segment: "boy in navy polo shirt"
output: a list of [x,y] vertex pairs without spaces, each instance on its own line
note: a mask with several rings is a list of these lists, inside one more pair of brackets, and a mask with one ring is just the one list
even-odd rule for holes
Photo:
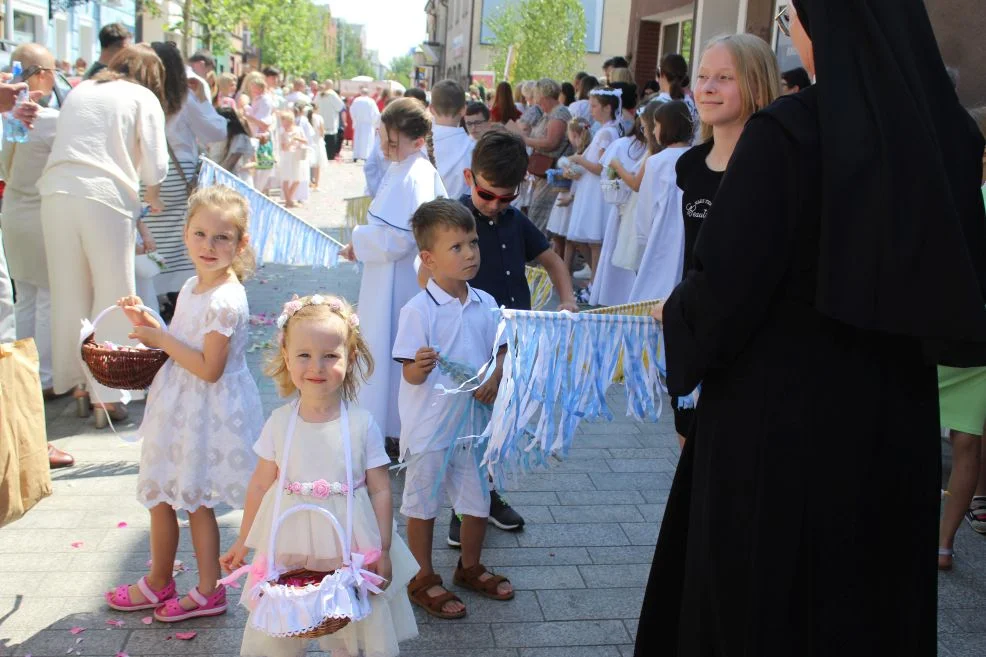
[[[521,211],[511,206],[527,173],[528,159],[525,143],[516,135],[494,127],[479,139],[473,151],[470,169],[465,170],[465,178],[471,192],[458,200],[473,213],[476,220],[480,251],[480,269],[469,285],[493,296],[499,306],[523,310],[531,310],[531,295],[524,266],[529,262],[537,263],[545,269],[561,300],[557,310],[578,311],[570,275],[563,261],[551,248],[546,238]],[[492,489],[489,521],[501,529],[516,530],[523,527],[525,521]],[[460,521],[453,508],[448,540],[450,546],[459,547]],[[429,277],[426,268],[419,268],[419,282],[426,283]]]

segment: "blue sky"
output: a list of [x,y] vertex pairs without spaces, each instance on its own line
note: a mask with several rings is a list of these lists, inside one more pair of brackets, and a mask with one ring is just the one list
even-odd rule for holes
[[316,4],[329,4],[333,15],[348,22],[366,25],[368,30],[367,48],[379,50],[381,62],[386,65],[393,58],[407,53],[409,49],[419,44],[427,38],[424,8],[427,0],[327,0],[316,0]]

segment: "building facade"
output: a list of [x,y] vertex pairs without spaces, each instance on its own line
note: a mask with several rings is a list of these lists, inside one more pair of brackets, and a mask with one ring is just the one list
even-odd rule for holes
[[[686,57],[694,69],[696,54],[701,52],[702,45],[720,34],[743,32],[756,34],[772,45],[782,71],[802,65],[789,39],[778,30],[772,19],[775,14],[789,4],[789,0],[695,0],[689,3],[678,0],[632,0],[627,38],[627,53],[637,81],[647,80],[655,74],[661,55],[678,51]],[[986,106],[986,40],[980,36],[986,32],[986,11],[982,0],[925,0],[945,64],[957,68],[961,77],[958,89],[960,98],[967,107]]]
[[[492,73],[496,82],[503,80],[504,71],[492,71],[493,50],[491,34],[485,22],[504,6],[517,0],[429,0],[425,9],[428,16],[429,41],[422,45],[424,61],[429,51],[435,51],[434,80],[453,79],[467,87],[471,81],[473,72],[485,76]],[[626,42],[626,26],[630,18],[631,0],[581,0],[586,18],[586,52],[582,70],[598,76],[602,74],[602,63],[611,57],[625,54]]]

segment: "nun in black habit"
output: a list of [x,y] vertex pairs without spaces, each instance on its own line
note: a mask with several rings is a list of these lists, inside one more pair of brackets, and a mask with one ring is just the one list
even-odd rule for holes
[[685,444],[663,520],[637,633],[635,657],[935,656],[936,652],[936,562],[940,488],[940,451],[936,362],[962,366],[986,364],[986,219],[979,189],[983,140],[951,87],[922,0],[795,0],[788,17],[793,40],[817,84],[754,115],[746,126],[695,247],[696,265],[662,307],[670,394],[685,395],[702,382],[694,436]]

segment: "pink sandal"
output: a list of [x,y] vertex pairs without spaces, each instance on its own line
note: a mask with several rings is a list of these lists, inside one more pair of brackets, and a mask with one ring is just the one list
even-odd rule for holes
[[145,577],[141,577],[135,585],[148,602],[136,603],[131,600],[129,593],[129,585],[121,585],[114,590],[106,593],[104,597],[111,608],[120,611],[135,611],[155,608],[176,597],[176,587],[175,580],[171,579],[163,588],[157,591],[152,590],[148,584]]
[[180,606],[180,599],[172,598],[156,609],[154,613],[154,618],[159,621],[168,623],[186,620],[193,618],[220,615],[225,613],[227,609],[226,598],[226,589],[225,585],[219,585],[213,593],[207,597],[202,595],[197,588],[190,589],[188,596],[198,605],[193,610],[186,610]]

